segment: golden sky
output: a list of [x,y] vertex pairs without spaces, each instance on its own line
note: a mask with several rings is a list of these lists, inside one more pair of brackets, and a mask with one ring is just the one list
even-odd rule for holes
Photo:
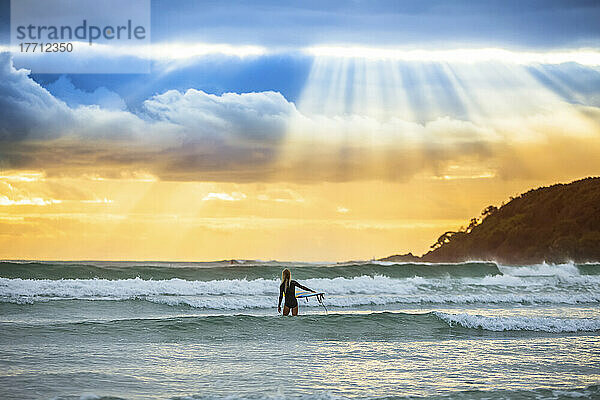
[[48,177],[40,172],[5,171],[0,179],[0,257],[6,259],[170,260],[264,259],[326,261],[370,258],[411,251],[417,254],[424,252],[440,233],[466,224],[469,218],[478,214],[487,204],[496,204],[533,186],[555,182],[551,180],[523,180],[503,181],[497,178],[422,179],[401,183],[374,181],[310,184],[272,183],[237,184],[233,183],[169,182],[154,180],[149,176],[118,179]]

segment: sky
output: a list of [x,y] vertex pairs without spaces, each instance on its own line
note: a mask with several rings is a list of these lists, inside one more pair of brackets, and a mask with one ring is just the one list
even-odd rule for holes
[[314,261],[365,259],[409,252],[422,255],[444,231],[459,229],[490,204],[498,205],[531,188],[600,175],[600,5],[594,1],[357,1],[333,2],[151,1],[151,43],[146,47],[85,46],[61,58],[59,66],[115,66],[124,70],[141,60],[149,64],[149,73],[43,73],[48,61],[42,57],[22,58],[10,50],[10,2],[0,0],[0,259],[172,260],[267,259]]

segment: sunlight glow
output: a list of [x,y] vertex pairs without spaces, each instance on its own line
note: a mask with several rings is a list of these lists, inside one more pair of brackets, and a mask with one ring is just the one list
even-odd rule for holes
[[[599,129],[598,121],[588,112],[541,79],[529,62],[559,62],[567,60],[585,61],[583,55],[600,55],[600,53],[517,53],[497,49],[430,52],[387,52],[380,49],[316,47],[311,50],[314,59],[305,85],[296,103],[299,113],[293,117],[288,125],[285,144],[278,155],[280,179],[301,179],[297,174],[290,178],[287,171],[300,171],[324,180],[371,179],[399,179],[410,176],[443,181],[490,180],[503,175],[498,168],[509,169],[501,155],[510,153],[513,160],[519,157],[512,147],[517,146],[523,149],[523,160],[513,161],[524,165],[532,163],[526,154],[537,146],[559,140],[593,140]],[[448,165],[458,165],[460,170],[452,171]]]
[[[575,120],[583,118],[572,110],[564,99],[541,82],[526,66],[504,61],[476,63],[472,58],[469,63],[455,61],[464,57],[460,52],[444,61],[436,57],[424,57],[426,61],[413,57],[409,63],[405,59],[379,58],[373,57],[361,58],[362,53],[351,57],[352,52],[335,52],[317,51],[307,82],[298,102],[298,109],[306,115],[321,115],[329,117],[342,117],[361,116],[371,118],[382,123],[396,122],[396,127],[388,130],[390,134],[398,133],[399,122],[423,124],[445,118],[461,121],[468,121],[484,127],[501,126],[506,127],[517,119],[543,114],[554,114],[558,111],[566,113]],[[402,131],[405,138],[409,130],[405,123]],[[521,139],[534,134],[530,131],[528,135],[520,135]],[[378,130],[386,130],[380,125]],[[378,129],[370,129],[372,133]]]
[[[182,42],[156,43],[145,45],[123,45],[96,43],[91,46],[86,42],[73,41],[77,56],[88,57],[92,56],[123,57],[131,56],[160,61],[175,61],[213,55],[220,55],[236,57],[262,56],[270,54],[301,53],[316,57],[347,58],[359,58],[367,60],[390,60],[412,62],[432,62],[466,64],[486,62],[498,62],[522,65],[576,63],[586,66],[600,66],[600,49],[587,48],[568,50],[553,50],[545,52],[517,51],[499,48],[425,49],[404,49],[396,47],[373,47],[346,45],[322,45],[300,48],[270,48],[258,45],[241,45],[225,43]],[[39,57],[39,53],[20,53],[20,48],[0,44],[0,52],[11,51],[28,57]]]
[[305,52],[316,57],[355,58],[361,58],[371,60],[388,60],[430,62],[465,63],[469,64],[493,61],[525,65],[530,64],[557,64],[573,62],[588,66],[595,66],[600,65],[600,51],[593,49],[588,49],[565,51],[533,52],[522,52],[496,48],[466,49],[434,50],[404,50],[396,48],[384,48],[353,46],[316,46],[307,48]]

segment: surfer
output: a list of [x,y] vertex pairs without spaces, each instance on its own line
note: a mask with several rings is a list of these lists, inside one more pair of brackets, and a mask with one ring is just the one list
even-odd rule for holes
[[296,298],[295,291],[295,287],[298,287],[304,290],[316,293],[315,291],[304,286],[294,280],[291,280],[291,274],[289,269],[285,268],[282,272],[282,282],[280,286],[280,291],[278,303],[278,313],[282,312],[281,311],[281,302],[283,297],[285,296],[285,299],[283,311],[283,315],[287,316],[291,309],[293,317],[294,316],[298,315],[298,302]]

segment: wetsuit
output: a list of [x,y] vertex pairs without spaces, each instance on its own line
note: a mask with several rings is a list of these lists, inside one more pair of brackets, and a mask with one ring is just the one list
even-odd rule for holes
[[[295,287],[298,287],[304,290],[313,292],[312,290],[300,284],[296,280],[291,280],[287,289],[285,292],[285,301],[284,305],[291,309],[292,309],[298,306],[298,303],[295,294]],[[284,295],[284,283],[282,282],[280,286],[280,293],[279,297],[278,306],[280,306],[282,299]]]

